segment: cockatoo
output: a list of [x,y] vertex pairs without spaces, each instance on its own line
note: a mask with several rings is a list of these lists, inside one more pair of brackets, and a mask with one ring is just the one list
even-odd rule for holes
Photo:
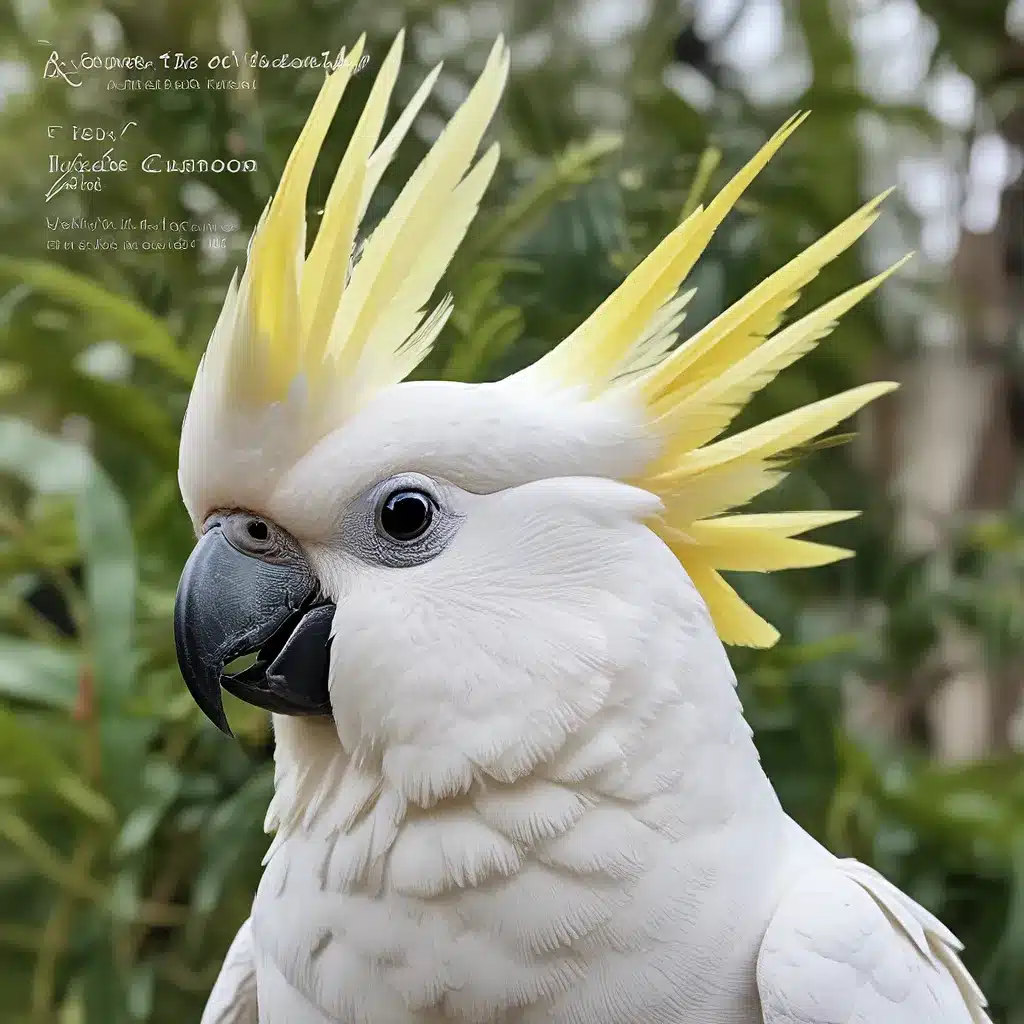
[[[730,514],[783,477],[783,457],[894,387],[870,383],[719,439],[749,397],[827,336],[840,316],[884,280],[883,273],[781,327],[800,290],[876,220],[879,196],[681,344],[675,344],[688,296],[680,286],[730,208],[802,119],[790,119],[712,201],[685,218],[572,335],[530,367],[494,384],[407,380],[452,313],[452,299],[430,297],[473,218],[498,159],[497,144],[475,157],[506,81],[510,54],[499,38],[469,94],[356,256],[358,228],[374,190],[439,74],[436,68],[380,140],[401,57],[401,34],[383,62],[330,189],[317,236],[306,256],[305,198],[314,162],[364,41],[326,79],[251,241],[244,273],[233,278],[191,393],[181,437],[179,486],[199,538],[182,574],[175,606],[175,639],[183,676],[203,711],[227,731],[220,688],[273,713],[276,788],[265,824],[275,834],[249,917],[230,948],[202,1024],[426,1024],[437,1021],[605,1024],[982,1024],[986,1000],[956,955],[961,946],[943,924],[867,866],[835,857],[788,818],[759,762],[723,643],[769,647],[778,633],[745,604],[719,573],[820,566],[850,553],[799,537],[851,513]],[[224,667],[253,651],[257,661],[235,674]]]

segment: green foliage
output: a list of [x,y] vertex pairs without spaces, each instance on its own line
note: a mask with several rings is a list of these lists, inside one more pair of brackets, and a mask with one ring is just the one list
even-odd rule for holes
[[[68,53],[95,49],[96,18],[117,19],[120,53],[190,52],[207,62],[243,24],[250,49],[301,55],[338,47],[366,29],[375,62],[403,18],[411,28],[402,88],[406,98],[471,5],[278,3],[77,3],[54,0],[48,11],[25,3],[0,12],[4,55],[31,65],[31,89],[0,106],[0,232],[11,255],[0,260],[0,858],[0,998],[5,1022],[92,1024],[194,1020],[259,878],[263,815],[272,787],[267,721],[255,710],[231,701],[228,708],[240,745],[217,734],[195,709],[175,667],[171,623],[175,585],[193,538],[176,486],[177,433],[192,376],[230,276],[318,87],[318,72],[267,71],[255,92],[69,90],[39,76],[42,37]],[[678,21],[675,4],[653,3],[649,19],[613,46],[593,46],[539,0],[515,5],[512,43],[537,30],[552,34],[552,52],[536,66],[514,71],[498,128],[504,163],[465,246],[447,276],[457,309],[423,374],[468,380],[494,378],[529,362],[574,328],[693,205],[722,182],[795,107],[815,112],[755,185],[697,268],[688,329],[698,327],[860,204],[860,152],[850,122],[860,110],[927,133],[937,128],[918,107],[879,108],[854,87],[850,41],[818,0],[787,5],[806,37],[815,77],[806,95],[778,110],[753,106],[729,84],[719,86],[711,112],[700,114],[660,83]],[[1024,652],[1024,526],[1009,515],[962,534],[950,566],[895,555],[892,510],[843,446],[812,454],[765,507],[866,507],[864,518],[834,529],[832,540],[858,550],[855,564],[736,583],[786,637],[772,652],[732,652],[764,762],[790,812],[837,851],[870,861],[955,927],[1001,1021],[1024,1022],[1024,774],[1020,758],[1005,754],[967,768],[938,768],[921,746],[888,746],[842,728],[842,683],[852,675],[902,688],[922,685],[941,622],[950,617],[983,640],[992,672],[1006,671]],[[137,121],[119,151],[136,160],[150,152],[257,158],[257,174],[113,175],[99,193],[66,194],[44,205],[39,182],[49,148],[45,123],[117,125]],[[179,251],[71,251],[47,258],[48,215],[233,220],[226,260],[198,246]],[[759,397],[752,415],[765,416],[863,381],[891,337],[870,302],[853,311],[833,338]],[[975,7],[965,1],[944,7],[953,30],[947,48],[981,79],[1001,28],[975,21]],[[314,218],[372,76],[356,76],[314,180]],[[478,66],[497,28],[479,14],[474,34],[445,55],[457,82]],[[862,279],[861,261],[850,253],[811,283],[802,307]],[[426,139],[409,141],[383,185],[391,193],[425,151]],[[605,94],[624,102],[627,114],[579,113],[584,99]],[[121,372],[97,372],[96,359],[112,339],[128,357]],[[89,450],[58,431],[69,420],[88,423]],[[443,99],[430,100],[427,115],[450,113]],[[893,196],[886,216],[910,216]]]

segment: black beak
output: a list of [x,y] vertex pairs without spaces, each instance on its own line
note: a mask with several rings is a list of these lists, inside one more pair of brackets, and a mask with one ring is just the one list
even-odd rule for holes
[[[286,715],[330,715],[328,687],[330,631],[335,607],[320,596],[318,585],[299,543],[270,521],[243,511],[213,516],[186,564],[178,585],[174,614],[175,643],[180,671],[197,704],[219,729],[232,735],[222,706],[221,686],[250,704]],[[236,658],[257,652],[257,662],[235,675],[224,674],[224,667]]]

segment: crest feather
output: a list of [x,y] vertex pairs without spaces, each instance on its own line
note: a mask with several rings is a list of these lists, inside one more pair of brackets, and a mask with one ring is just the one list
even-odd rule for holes
[[886,192],[870,201],[678,347],[671,348],[690,292],[677,297],[679,287],[740,195],[807,115],[799,114],[788,120],[705,208],[697,207],[571,336],[516,377],[544,386],[584,388],[591,396],[618,391],[639,408],[662,447],[658,456],[633,483],[662,498],[664,512],[652,525],[683,564],[707,604],[719,634],[725,643],[764,647],[777,641],[779,633],[748,606],[721,576],[720,571],[768,571],[823,565],[852,555],[848,550],[796,538],[798,534],[851,517],[854,513],[790,513],[779,515],[723,515],[776,485],[785,475],[784,463],[793,450],[830,429],[897,385],[886,382],[864,385],[785,414],[737,434],[716,441],[750,399],[784,369],[808,353],[833,330],[840,317],[879,286],[908,256],[886,271],[832,299],[780,331],[784,315],[819,271],[855,243],[875,220]]
[[495,146],[474,163],[475,154],[496,108],[508,74],[509,51],[499,36],[475,86],[406,184],[389,211],[355,255],[360,222],[385,171],[437,80],[440,64],[432,70],[383,140],[379,142],[401,63],[405,32],[399,32],[380,68],[330,188],[316,240],[306,256],[306,197],[314,165],[339,103],[364,50],[365,35],[327,77],[288,159],[277,189],[252,235],[245,273],[230,287],[201,370],[203,392],[219,391],[230,409],[261,409],[285,400],[299,386],[303,393],[301,438],[307,444],[321,437],[374,390],[402,380],[426,354],[452,309],[447,297],[431,312],[425,307],[472,220],[496,166],[498,153]]

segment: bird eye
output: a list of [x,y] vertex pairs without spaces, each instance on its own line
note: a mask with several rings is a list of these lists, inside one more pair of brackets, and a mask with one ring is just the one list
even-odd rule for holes
[[255,540],[261,542],[269,539],[269,529],[267,525],[263,520],[254,517],[246,524],[246,530],[250,537]]
[[405,489],[393,492],[381,506],[378,517],[380,529],[389,537],[400,542],[411,542],[424,535],[433,521],[435,506],[430,496],[419,490]]

